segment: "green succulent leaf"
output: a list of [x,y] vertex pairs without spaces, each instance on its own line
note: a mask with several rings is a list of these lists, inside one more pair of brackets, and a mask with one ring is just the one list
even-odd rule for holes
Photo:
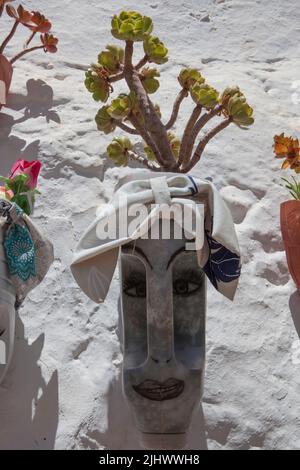
[[92,67],[86,72],[85,85],[87,89],[92,95],[95,101],[99,101],[106,102],[109,96],[110,92],[110,86],[106,78],[100,76]]
[[233,97],[229,99],[228,103],[226,108],[229,116],[232,117],[234,123],[240,126],[244,126],[246,127],[251,125],[254,123],[253,110],[246,101],[246,98],[243,96],[234,95]]
[[107,152],[109,156],[114,162],[117,166],[127,166],[129,158],[129,151],[132,150],[132,144],[128,138],[126,137],[117,137],[119,138],[114,138],[112,142],[107,148]]
[[139,13],[135,11],[123,11],[118,15],[114,15],[112,19],[111,26],[112,27],[111,32],[114,37],[121,40],[138,41],[144,41],[145,38],[150,35],[153,29],[153,25],[151,17],[144,16]]
[[207,109],[211,109],[215,107],[218,103],[219,99],[219,92],[215,89],[209,85],[204,83],[202,84],[196,83],[190,90],[192,99],[193,99],[195,103],[200,105]]
[[116,127],[116,120],[112,118],[108,112],[107,111],[109,107],[110,106],[102,106],[104,107],[100,108],[95,118],[98,130],[103,132],[106,134],[108,134],[114,131]]
[[144,47],[144,51],[147,56],[149,61],[158,64],[162,64],[167,62],[168,60],[168,50],[160,40],[158,37],[150,36],[148,36],[144,41],[143,45]]
[[159,71],[158,73],[157,69],[144,68],[141,73],[140,76],[143,85],[145,89],[148,94],[151,94],[156,92],[160,85],[159,81],[155,78],[160,76]]
[[192,86],[196,84],[196,83],[201,84],[205,82],[205,79],[197,69],[187,68],[183,69],[182,69],[178,77],[178,80],[181,86],[186,89],[189,90]]
[[152,150],[149,146],[145,146],[144,149],[144,151],[146,155],[148,160],[151,161],[156,161],[155,155],[154,154]]
[[111,73],[115,73],[119,71],[121,66],[122,63],[123,65],[124,59],[124,49],[114,45],[107,45],[106,48],[107,50],[103,51],[99,54],[98,59],[99,64],[100,64]]
[[111,104],[107,109],[107,113],[113,118],[117,120],[123,120],[127,118],[130,113],[133,106],[133,103],[131,95],[124,94],[120,94],[117,98],[113,100]]

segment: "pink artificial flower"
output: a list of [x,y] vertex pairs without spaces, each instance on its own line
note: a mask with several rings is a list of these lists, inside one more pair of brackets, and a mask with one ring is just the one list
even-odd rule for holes
[[26,184],[28,188],[28,189],[33,190],[37,187],[37,182],[39,174],[41,167],[41,163],[38,161],[31,161],[31,162],[24,160],[18,160],[13,166],[11,170],[11,173],[9,177],[12,180],[15,176],[25,174],[29,176],[28,180]]
[[0,189],[0,198],[6,199],[7,200],[11,200],[14,196],[14,195],[13,191],[9,190],[8,191],[5,187],[1,186]]

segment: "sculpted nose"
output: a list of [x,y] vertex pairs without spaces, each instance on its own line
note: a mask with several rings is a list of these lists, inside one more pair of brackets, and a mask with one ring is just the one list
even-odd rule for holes
[[172,273],[167,271],[163,276],[159,276],[153,271],[147,272],[147,289],[149,293],[147,300],[148,334],[148,356],[152,358],[153,362],[158,363],[169,363],[174,355],[174,342],[173,319],[173,298]]
[[[157,363],[162,363],[162,362],[162,361],[158,359],[151,356],[151,358],[153,362],[159,364]],[[172,359],[173,358],[170,358],[164,361],[163,362],[164,363],[170,363]]]

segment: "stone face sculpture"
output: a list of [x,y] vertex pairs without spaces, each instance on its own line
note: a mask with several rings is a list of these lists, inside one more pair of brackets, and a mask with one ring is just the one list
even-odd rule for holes
[[134,413],[138,429],[143,433],[142,442],[147,447],[155,447],[161,445],[161,434],[168,434],[168,442],[164,442],[164,447],[184,446],[186,432],[189,426],[193,412],[201,400],[205,362],[205,332],[206,286],[205,274],[198,264],[195,251],[186,251],[187,239],[149,240],[138,239],[135,243],[126,244],[122,249],[121,256],[122,307],[124,331],[124,360],[123,373],[124,393]]
[[[133,177],[119,188],[109,204],[103,206],[96,219],[84,234],[75,250],[73,262],[71,266],[72,272],[81,289],[93,300],[99,303],[105,300],[118,260],[120,264],[121,292],[123,324],[123,350],[124,354],[123,375],[124,392],[132,410],[145,447],[155,449],[183,448],[193,412],[201,400],[205,362],[206,277],[210,280],[214,287],[226,297],[232,300],[237,287],[240,270],[240,255],[232,218],[229,210],[212,183],[189,176],[172,174],[156,176],[148,173],[148,178],[139,180]],[[187,230],[187,219],[175,216],[177,207],[183,215],[186,209],[194,223]],[[163,224],[166,220],[170,229],[168,235],[163,231]],[[133,224],[133,228],[126,236],[121,228],[129,228]],[[112,224],[116,228],[109,233],[105,230]]]

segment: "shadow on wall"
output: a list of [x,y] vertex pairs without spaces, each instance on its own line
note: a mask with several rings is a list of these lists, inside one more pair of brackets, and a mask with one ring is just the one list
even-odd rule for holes
[[300,339],[300,294],[297,290],[290,296],[289,305],[290,309],[295,328]]
[[16,111],[23,112],[23,116],[17,119],[6,113],[3,107],[0,116],[0,175],[7,175],[12,165],[17,159],[22,158],[28,160],[33,160],[37,158],[39,147],[39,139],[27,145],[26,141],[16,136],[11,134],[14,126],[35,118],[44,117],[48,123],[52,121],[60,123],[60,119],[57,113],[52,108],[55,104],[53,97],[53,89],[42,80],[29,79],[26,84],[27,92],[26,96],[19,94],[10,94],[8,101],[7,108]]
[[42,375],[41,369],[38,363],[44,344],[44,335],[40,335],[31,345],[24,337],[24,326],[19,316],[17,315],[15,351],[11,367],[0,389],[0,418],[1,428],[5,429],[5,433],[0,433],[0,449],[4,450],[26,450],[53,449],[58,425],[58,376],[56,370],[47,384]]
[[[0,417],[1,429],[5,429],[5,433],[0,431],[0,449],[53,449],[58,425],[58,378],[56,370],[47,384],[44,379],[38,362],[40,358],[44,343],[44,336],[40,335],[31,345],[24,337],[24,325],[17,314],[16,339],[13,361],[6,377],[0,388]],[[38,117],[45,117],[47,122],[54,121],[59,123],[59,117],[55,111],[51,109],[53,105],[53,89],[41,80],[30,79],[27,83],[27,95],[10,94],[7,108],[16,111],[23,111],[23,116],[16,120],[2,108],[0,115],[0,175],[7,175],[13,163],[20,158],[31,160],[37,159],[39,150],[39,139],[29,144],[24,140],[12,134],[13,126]]]

